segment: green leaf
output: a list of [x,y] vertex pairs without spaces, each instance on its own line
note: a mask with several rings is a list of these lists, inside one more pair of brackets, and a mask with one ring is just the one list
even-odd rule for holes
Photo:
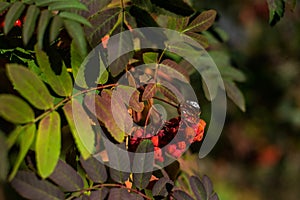
[[143,60],[145,64],[157,63],[158,59],[158,53],[152,52],[147,52],[143,54]]
[[93,182],[100,183],[104,183],[107,179],[107,174],[106,169],[103,163],[102,163],[103,161],[97,159],[102,159],[100,158],[91,157],[85,160],[84,161],[83,157],[80,157],[80,162],[82,166],[86,172],[88,176]]
[[52,70],[51,65],[49,61],[49,59],[46,53],[41,50],[40,51],[36,45],[35,47],[35,51],[38,64],[46,77],[48,85],[49,84],[50,85],[54,92],[61,96],[71,96],[73,87],[72,80],[70,74],[68,73],[66,68],[64,64],[62,66],[61,73],[60,75],[56,75],[54,71]]
[[43,47],[43,41],[45,32],[48,25],[52,16],[52,14],[47,10],[43,10],[41,13],[38,24],[37,29],[37,40],[38,46],[41,50]]
[[204,11],[189,24],[188,27],[183,30],[183,32],[191,31],[194,32],[200,32],[205,31],[210,27],[211,27],[215,20],[217,13],[215,10],[207,10],[209,11]]
[[16,20],[18,20],[25,8],[25,6],[22,2],[18,1],[11,6],[9,10],[5,16],[5,18],[4,23],[5,21],[4,29],[4,33],[7,34],[13,27]]
[[[71,46],[71,64],[73,77],[77,82],[77,78],[78,70],[79,70],[81,65],[84,60],[86,55],[81,55],[79,50],[74,41],[72,41]],[[85,84],[83,88],[87,87],[86,84]],[[79,86],[81,86],[80,84]]]
[[226,92],[229,98],[230,98],[244,113],[246,109],[245,105],[245,101],[244,97],[242,93],[238,88],[235,83],[231,81],[225,80],[224,83]]
[[51,3],[48,7],[49,10],[52,11],[60,10],[73,9],[83,10],[88,11],[88,8],[83,4],[78,1],[74,0],[70,0],[68,1],[64,1]]
[[[35,4],[40,7],[44,7],[48,6],[52,3],[59,2],[63,2],[66,0],[35,0]],[[70,1],[72,0],[68,0]]]
[[36,128],[35,124],[30,124],[25,127],[24,128],[20,134],[20,148],[18,156],[15,162],[12,170],[9,176],[8,180],[11,181],[15,176],[17,172],[19,167],[24,160],[25,157],[31,145],[34,140],[35,136]]
[[80,54],[83,56],[87,54],[87,45],[85,37],[85,34],[81,25],[77,22],[70,20],[64,19],[64,24],[66,29],[68,33],[74,41],[76,45],[79,49]]
[[16,176],[12,181],[11,184],[14,189],[22,196],[27,199],[44,199],[59,200],[64,199],[65,196],[63,192],[57,187],[52,184],[48,181],[39,179],[34,172],[24,171],[19,171]]
[[61,29],[63,26],[63,21],[61,17],[57,15],[55,15],[52,20],[51,22],[49,34],[49,42],[51,43],[56,40],[59,34]]
[[0,2],[0,13],[1,13],[8,8],[11,4],[7,2]]
[[99,75],[97,81],[98,84],[105,84],[108,80],[109,74],[107,70],[106,71],[106,67],[102,59],[102,56],[100,55],[100,51],[98,54],[99,62],[99,66],[100,70],[99,71]]
[[[154,148],[153,144],[151,140],[143,140],[139,145],[136,150],[133,162],[133,172],[139,172],[133,174],[133,182],[136,187],[140,189],[145,189],[149,183],[150,180],[152,175],[153,168],[154,156],[153,151],[154,153]],[[151,153],[150,155],[148,154]]]
[[[107,128],[111,135],[117,142],[121,142],[124,140],[125,134],[125,130],[118,126],[126,127],[125,126],[125,120],[118,121],[118,125],[114,117],[115,114],[116,116],[120,114],[121,116],[118,117],[118,119],[121,119],[124,114],[128,114],[121,111],[125,110],[121,107],[123,103],[117,103],[117,105],[112,105],[111,95],[112,95],[110,91],[108,90],[104,90],[101,92],[101,96],[97,95],[86,95],[84,99],[84,102],[86,106],[100,121],[104,123],[105,127]],[[120,112],[112,114],[112,106],[117,106],[114,108]],[[118,110],[118,108],[120,108],[123,110]]]
[[199,178],[195,176],[191,176],[189,179],[190,185],[193,192],[196,198],[196,199],[203,200],[207,200],[208,196],[208,194],[206,192],[205,188],[203,184]]
[[62,160],[58,160],[58,162],[54,171],[49,177],[49,179],[50,179],[58,185],[62,187],[65,191],[73,192],[74,191],[79,191],[83,189],[84,185],[82,177],[69,165],[63,161]]
[[80,10],[76,12],[86,19],[88,19],[92,17],[101,11],[101,10],[106,9],[106,7],[113,1],[111,0],[100,0],[102,1],[96,0],[81,0],[81,2],[87,6],[88,10],[89,11],[86,11]]
[[153,3],[152,5],[151,0],[132,0],[132,3],[136,6],[146,11],[151,12],[153,8]]
[[23,33],[22,31],[23,37],[23,41],[25,45],[27,45],[29,41],[32,36],[33,32],[34,32],[37,19],[40,13],[40,9],[34,5],[30,5],[27,10],[25,17],[25,20],[23,28]]
[[26,99],[34,106],[39,109],[44,110],[48,109],[53,107],[53,101],[54,99],[50,94],[47,88],[44,84],[39,78],[39,77],[28,69],[20,65],[16,64],[8,64],[6,68],[7,68],[7,70],[8,76],[12,83],[15,89]]
[[228,79],[232,80],[242,82],[246,81],[246,77],[245,74],[241,71],[233,67],[229,66],[225,66],[223,67],[219,67],[219,70],[223,78]]
[[11,148],[16,142],[19,136],[22,133],[23,129],[27,126],[16,126],[16,127],[13,131],[9,133],[6,143],[7,143],[8,149],[12,149]]
[[285,1],[283,0],[267,0],[269,11],[269,23],[272,27],[273,26],[284,16],[285,8]]
[[73,100],[65,104],[63,108],[64,113],[67,119],[69,125],[71,129],[77,147],[84,159],[87,159],[94,151],[95,138],[93,128],[92,130],[91,122],[89,117],[82,106],[77,100],[73,99]]
[[78,22],[79,23],[87,26],[92,28],[92,26],[90,22],[85,18],[75,13],[68,12],[66,11],[62,11],[64,12],[60,12],[59,15],[62,18],[67,19]]
[[0,97],[0,116],[1,116],[6,120],[15,123],[26,123],[34,121],[35,118],[34,113],[30,106],[24,101],[20,98],[16,96],[9,94],[1,94]]
[[36,140],[36,155],[37,167],[38,171],[42,178],[47,178],[54,170],[59,158],[61,146],[61,129],[60,125],[61,123],[59,114],[55,111],[54,111],[48,115],[40,121]]
[[0,133],[0,184],[1,184],[5,181],[6,181],[7,176],[9,169],[8,152],[8,146],[6,142],[6,138],[2,132],[1,130]]

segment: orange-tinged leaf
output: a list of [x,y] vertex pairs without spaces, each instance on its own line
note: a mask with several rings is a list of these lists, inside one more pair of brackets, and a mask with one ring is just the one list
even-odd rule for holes
[[86,159],[93,153],[95,146],[94,148],[95,140],[94,131],[93,131],[89,117],[80,103],[75,99],[73,99],[73,100],[65,104],[63,108],[66,117],[69,125],[77,147],[83,158]]
[[156,86],[156,84],[154,83],[149,83],[145,88],[145,89],[142,96],[142,100],[148,100],[152,98],[152,96],[153,98],[155,94],[157,89]]
[[[103,122],[106,127],[116,141],[121,142],[124,140],[125,134],[124,126],[125,121],[120,121],[117,123],[114,118],[114,116],[112,112],[112,106],[121,106],[117,104],[117,101],[115,105],[112,105],[111,95],[112,95],[111,91],[107,90],[103,90],[101,93],[101,96],[93,94],[89,94],[85,96],[84,101],[85,104],[90,111],[102,122]],[[118,112],[118,113],[114,113],[116,117],[119,114],[123,115],[124,110],[120,107],[118,107],[122,109],[120,110],[119,110],[115,107]],[[118,117],[119,120],[123,117]],[[123,127],[119,127],[120,124]]]

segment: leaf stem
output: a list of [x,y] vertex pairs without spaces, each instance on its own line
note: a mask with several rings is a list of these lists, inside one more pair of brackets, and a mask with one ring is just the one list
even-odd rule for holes
[[89,92],[95,91],[96,90],[103,89],[111,87],[115,87],[119,84],[115,83],[117,84],[111,84],[103,85],[91,88],[84,90],[81,91],[69,97],[67,97],[61,101],[57,103],[54,107],[48,110],[47,110],[36,118],[34,118],[36,119],[32,122],[35,123],[42,119],[52,112],[58,109],[58,108],[74,98],[80,95],[85,94]]

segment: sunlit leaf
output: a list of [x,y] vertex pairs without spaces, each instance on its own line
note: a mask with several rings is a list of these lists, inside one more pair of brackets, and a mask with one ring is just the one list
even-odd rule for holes
[[205,200],[207,199],[208,195],[203,184],[199,178],[195,176],[191,176],[189,179],[190,185],[193,192],[197,200],[198,199]]
[[57,165],[54,171],[49,177],[49,179],[50,179],[58,185],[62,187],[65,191],[75,191],[80,190],[83,188],[84,184],[82,179],[79,175],[72,167],[61,160],[59,160]]
[[38,17],[40,13],[40,9],[36,6],[34,5],[30,5],[27,10],[25,17],[25,20],[23,28],[23,33],[22,31],[23,37],[23,41],[25,45],[28,43],[35,29],[36,22]]
[[201,32],[206,30],[210,27],[211,27],[215,20],[217,13],[215,10],[206,10],[208,11],[204,11],[189,24],[187,28],[185,28],[183,32],[191,31],[194,32]]
[[90,200],[104,200],[108,194],[109,193],[109,189],[105,187],[102,187],[102,188],[98,190],[92,191],[90,196],[89,197]]
[[74,41],[76,45],[79,49],[80,54],[82,55],[86,55],[87,53],[87,46],[85,34],[83,29],[80,23],[71,20],[65,19],[64,20],[64,25],[68,33]]
[[[115,105],[112,105],[111,92],[108,90],[104,90],[101,92],[101,96],[97,95],[86,95],[84,102],[87,107],[100,121],[104,123],[104,124],[112,136],[116,141],[121,142],[124,140],[125,134],[125,130],[120,128],[125,127],[125,119],[121,120],[123,115],[128,113],[122,113],[124,112],[124,108],[120,107],[122,104],[122,102],[117,103],[117,101]],[[121,121],[116,122],[116,121],[114,117],[118,117]],[[114,110],[117,112],[112,113],[112,106],[114,106]],[[118,108],[120,108],[123,110],[118,110]],[[118,126],[120,125],[121,127]]]
[[86,159],[93,153],[94,149],[95,140],[94,131],[93,131],[89,117],[85,111],[82,106],[77,100],[73,99],[73,100],[65,104],[63,108],[65,116],[66,116],[67,120],[72,132],[76,145],[84,159]]
[[64,199],[64,193],[57,187],[52,184],[48,181],[44,180],[38,178],[35,173],[31,172],[23,171],[19,171],[15,178],[12,180],[11,184],[14,189],[22,196],[27,199],[46,199],[59,200]]
[[280,18],[284,16],[285,8],[285,1],[283,0],[267,0],[269,11],[269,24],[272,26],[276,24],[280,19]]
[[154,185],[152,190],[153,196],[155,196],[166,197],[169,193],[170,189],[171,190],[173,186],[173,180],[172,182],[169,178],[165,177],[163,177],[159,179]]
[[82,166],[86,172],[89,178],[94,182],[98,183],[102,183],[106,181],[107,179],[107,174],[106,169],[103,163],[100,163],[104,161],[100,161],[93,157],[91,157],[85,160],[81,157],[80,158],[80,162]]
[[238,88],[234,82],[225,80],[224,85],[225,85],[225,89],[228,96],[244,113],[246,109],[245,104],[245,99],[242,93]]
[[41,13],[41,14],[39,18],[37,29],[37,40],[38,46],[41,50],[43,47],[43,41],[45,32],[48,25],[50,21],[52,15],[51,14],[48,10],[43,10]]
[[20,148],[18,156],[15,162],[12,170],[10,174],[8,179],[11,180],[13,179],[17,172],[19,167],[24,160],[25,157],[35,137],[36,128],[35,124],[30,124],[25,127],[20,134]]
[[4,29],[4,33],[7,34],[13,27],[16,20],[18,20],[25,8],[25,6],[22,2],[18,1],[17,1],[10,7],[8,12],[6,13],[4,23],[5,21]]
[[53,171],[54,170],[59,158],[61,145],[61,129],[60,125],[61,123],[59,114],[55,111],[54,111],[48,115],[40,121],[37,134],[36,143],[36,155],[37,167],[38,171],[42,178],[45,178],[49,176]]
[[145,101],[143,100],[148,100],[155,96],[156,90],[157,92],[157,87],[155,83],[149,83],[145,88],[145,89],[142,96],[142,100]]
[[26,123],[34,121],[35,118],[34,113],[30,106],[24,101],[20,98],[16,96],[9,94],[1,94],[0,97],[0,116],[4,118],[6,120],[15,123]]
[[174,196],[176,200],[194,200],[189,194],[181,190],[175,190],[173,193]]
[[143,54],[143,60],[145,64],[148,64],[155,63],[159,60],[157,60],[158,58],[158,53],[152,52],[147,52]]
[[44,84],[39,78],[39,77],[28,69],[20,65],[16,64],[9,64],[8,63],[7,68],[8,75],[15,89],[34,106],[39,109],[45,110],[51,108],[53,105],[53,98]]
[[51,86],[55,93],[56,93],[61,96],[70,96],[72,93],[73,86],[71,77],[67,71],[67,70],[64,64],[62,66],[61,70],[61,74],[57,75],[52,69],[47,54],[41,50],[39,50],[36,45],[35,47],[35,51],[37,60],[41,70],[42,70],[47,79],[47,83]]
[[154,155],[153,153],[154,149],[153,144],[151,140],[143,140],[139,145],[136,150],[133,162],[132,171],[138,173],[133,173],[133,182],[136,187],[140,189],[145,189],[149,183],[150,179],[152,175],[154,159]]

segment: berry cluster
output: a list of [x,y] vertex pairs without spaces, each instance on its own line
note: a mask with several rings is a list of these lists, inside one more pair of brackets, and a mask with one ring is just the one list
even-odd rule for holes
[[[140,128],[136,130],[130,138],[129,143],[129,150],[134,152],[142,140],[148,139],[151,140],[154,146],[154,157],[156,161],[163,162],[164,160],[164,155],[169,155],[173,157],[177,158],[183,154],[186,150],[189,145],[194,142],[201,141],[203,138],[204,133],[204,129],[206,125],[206,121],[199,119],[197,123],[191,124],[179,118],[173,118],[165,123],[162,129],[158,131],[158,133],[154,135],[149,134],[151,133],[146,133],[144,129]],[[164,145],[167,147],[163,149]]]

